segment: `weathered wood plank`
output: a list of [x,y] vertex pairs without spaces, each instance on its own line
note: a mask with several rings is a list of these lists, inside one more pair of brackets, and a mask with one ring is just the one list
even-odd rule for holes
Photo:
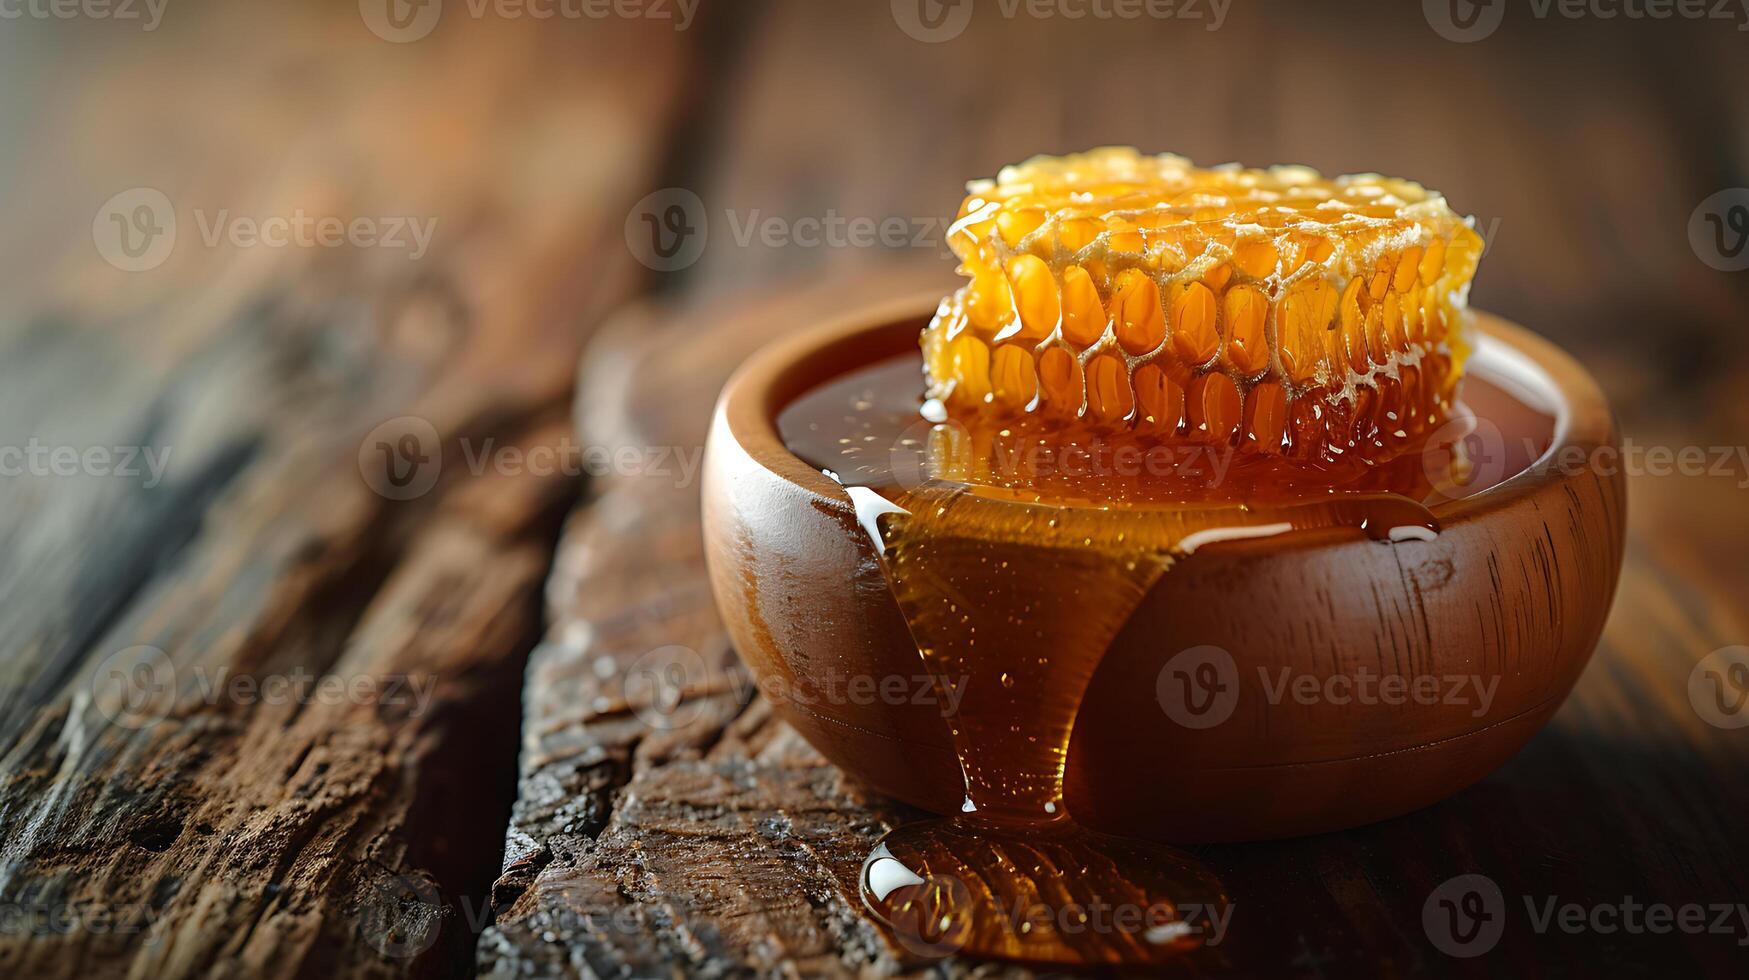
[[[569,529],[548,590],[551,624],[547,640],[532,654],[526,691],[522,786],[512,820],[504,872],[493,894],[499,921],[481,942],[480,967],[484,975],[668,975],[750,971],[831,975],[895,969],[895,948],[859,916],[854,896],[842,890],[863,859],[862,842],[886,827],[896,810],[864,795],[768,712],[724,636],[703,571],[696,470],[657,469],[611,474]],[[669,311],[639,307],[620,316],[585,358],[578,429],[587,443],[698,460],[713,393],[754,345],[849,301],[863,301],[940,279],[939,269],[830,279],[748,307]]]
[[[24,976],[176,976],[453,975],[467,970],[493,872],[511,797],[522,658],[539,635],[539,590],[580,472],[567,420],[575,355],[596,311],[624,300],[644,271],[625,254],[621,223],[663,141],[683,83],[687,37],[651,20],[568,23],[452,15],[417,44],[391,44],[368,31],[356,6],[223,6],[174,12],[159,33],[71,47],[78,85],[45,64],[12,93],[49,102],[38,135],[8,182],[35,249],[10,267],[0,334],[0,446],[147,447],[168,460],[160,475],[22,473],[0,484],[0,830],[0,974]],[[423,220],[434,232],[423,255],[363,244],[269,246],[204,236],[204,224],[296,216]],[[112,192],[139,185],[164,190],[179,224],[165,264],[132,274],[107,265],[93,246],[93,218]],[[381,444],[416,480],[407,493],[384,480]],[[535,451],[571,452],[549,468]]]

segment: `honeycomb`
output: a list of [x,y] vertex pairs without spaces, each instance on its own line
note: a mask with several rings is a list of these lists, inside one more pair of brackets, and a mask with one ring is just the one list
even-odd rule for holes
[[1482,251],[1482,239],[1438,195],[1413,182],[1368,174],[1325,178],[1307,167],[1199,168],[1183,157],[1107,148],[1065,157],[1037,157],[972,185],[948,236],[968,283],[944,300],[922,336],[929,396],[957,419],[1036,420],[1055,425],[1230,445],[1239,449],[1326,461],[1386,459],[1441,422],[1452,407],[1467,352],[1466,295]]

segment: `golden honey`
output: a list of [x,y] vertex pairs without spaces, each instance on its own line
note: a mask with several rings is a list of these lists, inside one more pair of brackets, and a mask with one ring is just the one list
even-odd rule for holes
[[[1177,560],[1212,542],[1329,526],[1351,526],[1385,543],[1437,534],[1428,497],[1464,481],[1444,434],[1460,429],[1463,300],[1479,249],[1473,232],[1419,185],[1373,177],[1326,180],[1300,168],[1199,170],[1178,158],[1109,149],[1078,157],[1036,160],[972,187],[951,238],[969,283],[943,303],[922,337],[921,354],[876,364],[827,383],[789,406],[777,421],[789,450],[834,477],[852,498],[926,669],[939,685],[960,678],[948,723],[966,787],[959,818],[897,828],[864,866],[864,898],[900,937],[927,950],[1074,964],[1152,962],[1208,942],[1226,907],[1218,881],[1177,851],[1081,831],[1068,815],[1063,790],[1068,744],[1082,697],[1107,648],[1158,578]],[[1131,927],[1086,928],[1091,907],[1135,909]]]

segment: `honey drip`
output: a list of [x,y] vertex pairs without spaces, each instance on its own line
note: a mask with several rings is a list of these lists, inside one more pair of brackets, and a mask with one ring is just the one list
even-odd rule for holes
[[1062,964],[1148,963],[1178,955],[1217,936],[1228,902],[1217,879],[1184,853],[1159,845],[1110,837],[1076,826],[1063,797],[1070,738],[1083,695],[1110,644],[1157,580],[1177,559],[1215,541],[1317,528],[1354,528],[1382,541],[1432,537],[1438,525],[1422,501],[1443,473],[1416,452],[1388,464],[1317,470],[1267,455],[1175,452],[1169,472],[1141,472],[1149,445],[1130,433],[1077,433],[1085,466],[1065,467],[1062,435],[1017,428],[971,430],[955,423],[917,421],[916,356],[893,359],[818,388],[787,409],[778,422],[792,450],[842,482],[875,549],[925,668],[938,686],[959,684],[948,726],[964,777],[965,801],[957,817],[902,826],[884,838],[863,867],[863,899],[906,946],[923,955],[967,954]]

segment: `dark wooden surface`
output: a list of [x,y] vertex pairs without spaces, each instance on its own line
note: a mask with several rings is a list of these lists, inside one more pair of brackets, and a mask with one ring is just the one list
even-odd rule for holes
[[[698,445],[715,386],[758,340],[860,299],[953,277],[938,249],[741,244],[738,225],[838,214],[930,228],[956,206],[960,182],[1030,153],[1123,141],[1193,156],[1407,173],[1445,191],[1491,238],[1473,301],[1556,338],[1597,373],[1639,445],[1730,447],[1746,442],[1749,274],[1711,270],[1688,245],[1689,213],[1715,191],[1749,185],[1749,35],[1719,22],[1537,19],[1515,5],[1494,37],[1458,45],[1433,33],[1415,5],[1234,3],[1223,22],[1008,19],[986,2],[959,39],[924,45],[899,31],[885,2],[708,3],[684,32],[658,20],[473,17],[456,2],[427,39],[391,45],[365,30],[355,3],[171,5],[156,32],[105,21],[7,20],[1,27],[0,445],[148,445],[172,452],[161,485],[119,478],[0,476],[0,974],[26,976],[854,974],[1008,972],[985,964],[920,964],[859,916],[852,877],[869,841],[905,814],[851,786],[754,698],[718,628],[697,560],[696,487],[676,468]],[[1707,725],[1685,693],[1697,661],[1746,641],[1749,522],[1742,465],[1725,475],[1632,477],[1629,566],[1599,654],[1555,722],[1502,771],[1441,806],[1369,828],[1307,840],[1199,850],[1234,888],[1233,934],[1184,971],[1262,975],[1741,975],[1749,934],[1533,933],[1522,902],[1727,904],[1749,901],[1749,731]],[[313,214],[436,218],[432,251],[416,262],[392,250],[202,246],[193,210],[260,216]],[[1492,877],[1515,910],[1497,949],[1475,960],[1448,959],[1429,943],[1420,914],[1432,888],[1466,872]],[[163,267],[128,275],[93,249],[92,217],[113,193],[155,186],[176,202],[182,237]],[[360,473],[359,450],[376,425],[409,415],[430,421],[445,451],[436,488],[412,501],[385,500]],[[624,231],[634,201],[676,185],[700,196],[711,232],[696,264],[659,274],[636,262]],[[463,466],[487,437],[500,446],[668,447],[672,467],[588,481]],[[427,680],[429,702],[286,705],[203,691],[220,672],[267,680],[302,671],[348,681]],[[660,724],[621,688],[628,671],[680,658],[710,678]],[[108,669],[142,644],[160,650],[175,684],[119,723]]]

